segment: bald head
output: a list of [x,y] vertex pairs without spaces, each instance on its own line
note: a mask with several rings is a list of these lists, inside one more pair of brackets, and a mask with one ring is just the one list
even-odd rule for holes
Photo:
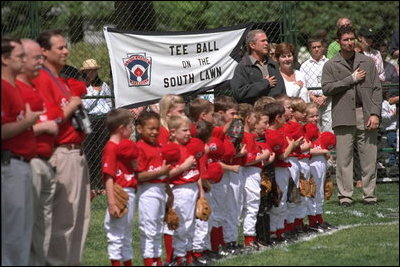
[[352,23],[350,19],[346,17],[342,18],[339,18],[337,21],[336,27],[339,28],[343,26],[352,26]]
[[40,68],[42,68],[43,62],[44,62],[44,58],[42,50],[40,46],[36,41],[29,39],[23,39],[21,40],[26,56],[26,61],[24,66],[24,70],[23,74],[28,80],[29,81],[33,79],[38,76]]

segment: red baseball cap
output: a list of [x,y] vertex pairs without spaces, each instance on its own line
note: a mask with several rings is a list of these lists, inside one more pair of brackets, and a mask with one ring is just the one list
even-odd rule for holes
[[271,130],[267,129],[265,134],[267,143],[272,150],[272,152],[276,153],[278,155],[283,154],[288,144],[287,143],[286,136],[282,130],[281,131],[281,128],[277,130]]
[[186,146],[187,149],[190,155],[193,155],[196,159],[200,159],[204,154],[205,150],[205,143],[199,139],[194,137],[190,139],[190,140]]
[[126,139],[122,139],[118,145],[117,146],[117,157],[120,162],[124,164],[127,168],[126,172],[132,172],[133,168],[132,161],[138,157],[138,150],[136,144],[132,140]]
[[305,135],[306,140],[313,142],[314,142],[318,139],[319,135],[319,130],[317,125],[313,123],[308,123],[304,125]]
[[212,162],[207,165],[207,175],[202,179],[205,179],[209,181],[211,183],[217,183],[221,181],[223,174],[223,170],[221,164],[218,162]]
[[166,161],[167,164],[170,164],[179,162],[181,155],[179,145],[173,142],[169,142],[161,148],[161,152],[162,156]]
[[333,133],[326,131],[321,133],[319,138],[318,140],[320,145],[322,149],[332,150],[336,145],[336,137]]
[[289,122],[284,125],[283,128],[284,131],[287,136],[292,139],[296,140],[300,138],[302,136],[304,136],[304,131],[302,125],[299,123],[289,121]]
[[220,139],[215,137],[211,137],[210,141],[207,144],[209,148],[209,150],[208,157],[214,161],[221,160],[225,152],[224,144],[223,143]]

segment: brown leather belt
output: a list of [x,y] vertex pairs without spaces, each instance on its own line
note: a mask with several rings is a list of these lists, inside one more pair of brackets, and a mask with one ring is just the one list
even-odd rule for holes
[[76,144],[70,143],[68,144],[60,144],[59,147],[63,147],[68,149],[69,150],[80,150],[82,149],[82,145],[80,144]]

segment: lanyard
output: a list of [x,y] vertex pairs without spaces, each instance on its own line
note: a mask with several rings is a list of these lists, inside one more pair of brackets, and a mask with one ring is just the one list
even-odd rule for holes
[[69,98],[71,97],[71,93],[69,88],[67,87],[69,86],[62,86],[56,78],[47,67],[43,66],[43,69],[47,72],[48,72],[51,77],[56,84],[61,90],[66,97]]

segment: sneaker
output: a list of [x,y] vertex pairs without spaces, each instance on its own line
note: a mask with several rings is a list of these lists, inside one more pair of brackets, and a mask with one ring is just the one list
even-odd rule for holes
[[203,255],[204,256],[198,257],[193,257],[193,266],[208,266],[211,262],[211,261],[208,257]]
[[311,228],[314,232],[321,233],[325,232],[324,228],[318,223],[314,224],[316,225],[310,227],[310,230]]
[[339,206],[346,208],[351,206],[351,203],[349,202],[345,202],[347,201],[339,203]]
[[337,229],[337,227],[333,225],[331,225],[331,224],[327,222],[322,222],[324,223],[320,224],[321,228],[325,230],[329,230],[328,231],[330,230]]
[[187,266],[185,259],[183,259],[181,263],[178,263],[177,259],[175,257],[171,262],[166,265],[169,266]]
[[219,260],[223,258],[218,252],[213,252],[215,251],[206,250],[208,251],[204,251],[203,254],[204,255],[210,259],[211,261],[215,261]]
[[255,243],[257,242],[252,242],[250,243],[249,244],[249,245],[244,246],[243,250],[244,254],[249,254],[259,250],[259,246]]

